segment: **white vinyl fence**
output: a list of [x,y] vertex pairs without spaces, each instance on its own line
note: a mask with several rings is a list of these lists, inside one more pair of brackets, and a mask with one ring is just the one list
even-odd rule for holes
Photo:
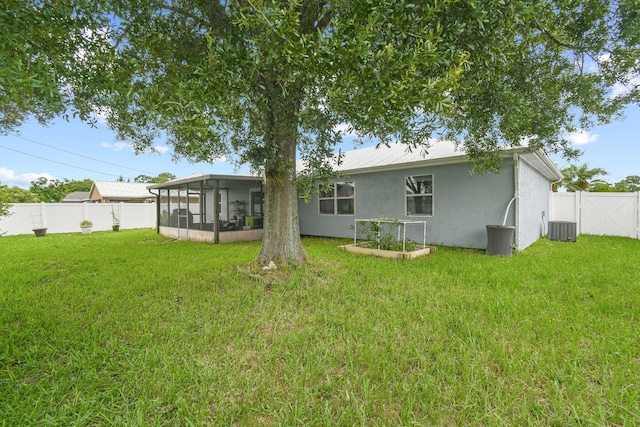
[[550,212],[549,221],[566,221],[577,222],[577,234],[587,234],[617,236],[640,238],[640,192],[628,193],[593,193],[589,192],[557,193],[551,192],[550,197]]
[[113,222],[112,211],[116,214],[120,221],[120,229],[149,228],[156,228],[156,203],[21,203],[13,205],[9,210],[12,214],[6,217],[0,217],[0,234],[10,235],[27,234],[32,234],[34,229],[47,228],[47,233],[57,233],[80,232],[80,222],[85,219],[93,221],[93,231],[111,230]]

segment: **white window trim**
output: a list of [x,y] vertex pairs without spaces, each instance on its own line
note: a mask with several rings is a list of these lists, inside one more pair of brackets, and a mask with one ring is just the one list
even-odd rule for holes
[[[337,182],[332,182],[334,195],[331,197],[321,197],[320,194],[321,191],[319,189],[318,196],[318,214],[321,216],[355,216],[356,206],[355,207],[356,193],[356,187],[354,181],[335,181]],[[338,200],[343,200],[346,199],[353,199],[353,213],[345,214],[338,214]],[[337,192],[337,184],[353,184],[353,195],[349,197],[338,197]],[[322,213],[320,210],[320,200],[333,200],[333,209],[334,213]]]
[[[433,173],[424,173],[418,174],[406,175],[403,180],[403,190],[405,209],[405,217],[426,217],[430,218],[435,216],[435,177]],[[406,182],[409,177],[417,177],[419,176],[431,176],[432,188],[431,193],[425,194],[421,194],[411,195],[407,194],[406,186]],[[408,214],[408,197],[415,197],[417,196],[431,196],[432,203],[431,210],[432,211],[431,215],[421,214]]]

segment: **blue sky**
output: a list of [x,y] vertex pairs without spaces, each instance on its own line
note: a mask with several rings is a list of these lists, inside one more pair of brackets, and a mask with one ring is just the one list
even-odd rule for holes
[[[172,150],[162,140],[156,143],[156,153],[134,154],[130,147],[115,140],[114,135],[104,124],[99,124],[97,129],[79,122],[56,121],[46,128],[35,122],[25,123],[18,135],[0,136],[0,183],[7,185],[28,188],[31,181],[43,176],[49,179],[70,179],[115,180],[120,176],[131,181],[140,174],[154,176],[167,171],[179,177],[198,172],[221,174],[248,173],[247,167],[236,171],[232,165],[221,161],[214,164],[188,162],[184,160],[175,162],[172,158]],[[610,173],[603,178],[608,182],[615,183],[630,175],[640,175],[640,106],[631,106],[626,110],[626,119],[570,136],[575,146],[584,152],[577,164],[588,163],[590,167],[602,167]],[[551,156],[560,168],[568,166],[568,162],[557,156]],[[340,146],[344,151],[354,147],[348,141]]]

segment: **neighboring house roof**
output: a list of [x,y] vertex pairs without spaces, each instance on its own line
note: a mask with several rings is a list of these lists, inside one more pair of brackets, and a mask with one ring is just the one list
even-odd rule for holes
[[144,183],[118,182],[106,181],[94,181],[91,190],[91,198],[95,200],[96,198],[105,199],[128,200],[137,200],[154,198],[154,196],[148,192],[147,187],[150,184]]
[[[405,145],[396,143],[388,146],[384,145],[374,146],[343,152],[340,164],[335,165],[336,171],[348,174],[353,174],[377,171],[405,169],[413,167],[429,166],[469,162],[468,156],[464,150],[464,145],[458,142],[446,140],[431,140],[428,150],[420,147],[410,149]],[[539,149],[532,151],[525,147],[503,149],[504,156],[516,153],[530,163],[549,179],[554,181],[562,178],[562,174],[557,167],[544,151]]]
[[79,203],[81,202],[88,201],[90,197],[90,192],[88,191],[77,191],[67,194],[62,200],[63,203]]

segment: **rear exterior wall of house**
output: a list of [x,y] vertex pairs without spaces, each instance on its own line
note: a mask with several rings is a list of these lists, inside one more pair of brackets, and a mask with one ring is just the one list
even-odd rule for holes
[[[334,181],[354,183],[353,214],[320,214],[319,194],[314,194],[309,203],[299,202],[300,229],[302,235],[353,238],[356,219],[387,217],[402,220],[427,221],[427,243],[438,245],[485,249],[487,241],[486,224],[501,224],[507,207],[515,192],[513,158],[504,159],[501,173],[471,174],[472,163],[429,166],[398,170],[359,173]],[[431,215],[407,214],[408,193],[406,182],[408,177],[418,177],[432,184]],[[422,242],[423,229],[420,225],[407,226],[407,237],[418,242]],[[515,207],[509,210],[506,225],[515,225]],[[325,203],[331,203],[330,199],[325,199]]]

